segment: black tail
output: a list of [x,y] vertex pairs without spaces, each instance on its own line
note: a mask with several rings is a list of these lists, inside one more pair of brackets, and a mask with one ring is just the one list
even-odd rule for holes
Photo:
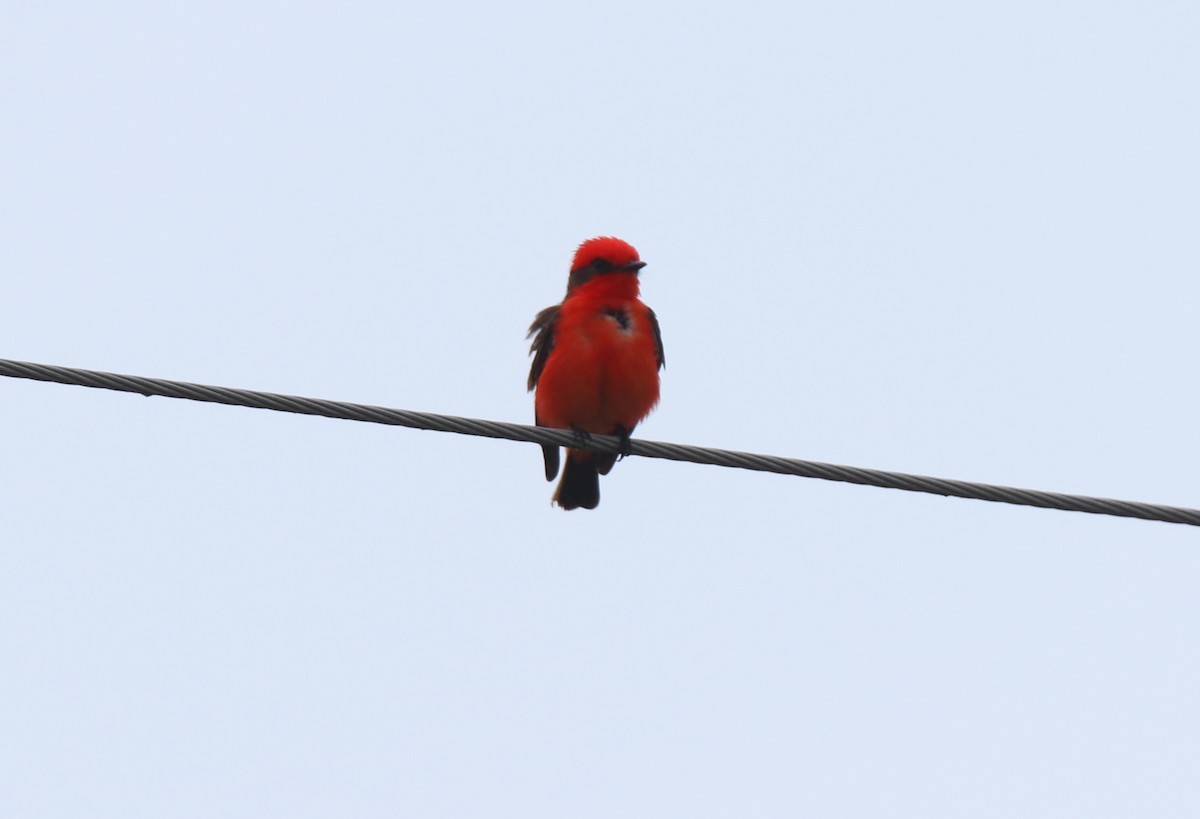
[[570,510],[578,508],[593,509],[597,507],[599,502],[599,474],[593,452],[578,450],[568,450],[561,480],[552,500],[565,510]]

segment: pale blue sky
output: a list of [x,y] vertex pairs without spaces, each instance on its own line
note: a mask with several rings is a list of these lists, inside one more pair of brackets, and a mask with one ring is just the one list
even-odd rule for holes
[[[524,332],[536,311],[560,298],[574,245],[602,232],[628,239],[647,261],[642,293],[661,318],[668,359],[661,406],[640,431],[651,438],[998,483],[1198,507],[1196,366],[1200,200],[1200,13],[1194,3],[755,3],[702,8],[681,3],[97,4],[9,3],[0,26],[0,357],[523,422],[531,420]],[[535,446],[0,379],[2,533],[0,563],[0,801],[17,817],[1195,816],[1200,807],[1200,536],[1193,528],[1011,507],[633,458],[607,476],[596,513],[553,510]]]

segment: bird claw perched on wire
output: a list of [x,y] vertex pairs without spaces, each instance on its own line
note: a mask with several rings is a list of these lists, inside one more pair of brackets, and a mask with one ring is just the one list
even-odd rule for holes
[[614,433],[621,439],[618,446],[618,458],[623,459],[632,454],[631,432],[622,426],[618,425]]

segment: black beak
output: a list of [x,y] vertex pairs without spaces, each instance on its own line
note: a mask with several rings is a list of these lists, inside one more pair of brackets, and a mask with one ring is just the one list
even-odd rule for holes
[[639,271],[646,266],[647,262],[640,261],[634,261],[621,266],[620,269],[635,272]]

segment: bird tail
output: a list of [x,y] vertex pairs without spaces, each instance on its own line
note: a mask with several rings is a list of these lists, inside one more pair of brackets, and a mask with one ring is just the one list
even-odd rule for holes
[[561,479],[552,501],[567,511],[578,508],[593,509],[597,507],[600,499],[599,486],[599,473],[594,453],[586,450],[568,450]]

